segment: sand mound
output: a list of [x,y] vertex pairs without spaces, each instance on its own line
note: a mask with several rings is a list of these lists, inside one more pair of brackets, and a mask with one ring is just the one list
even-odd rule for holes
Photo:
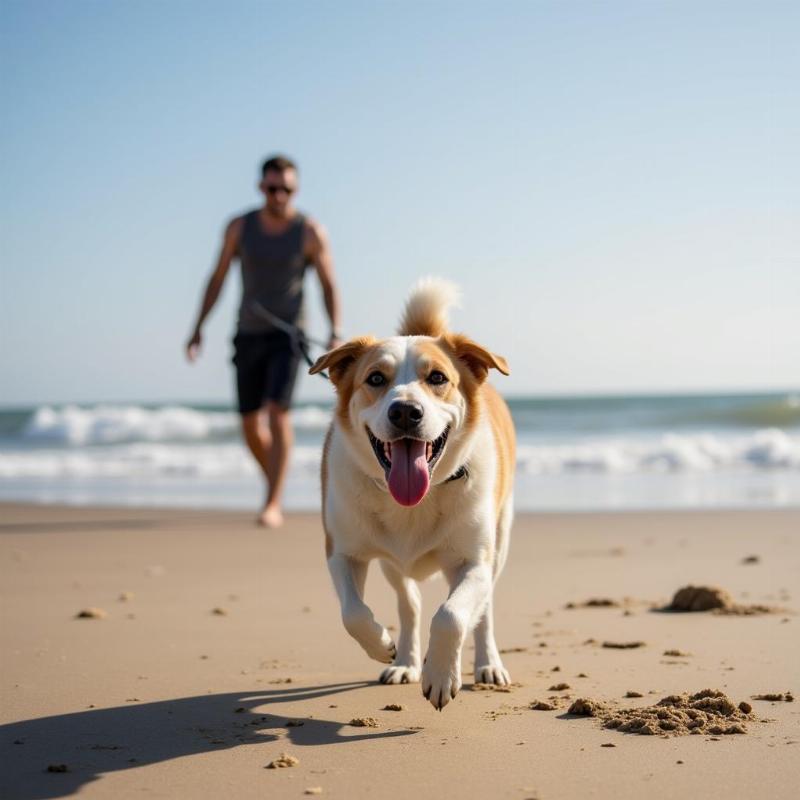
[[607,706],[601,702],[586,698],[579,698],[573,702],[568,710],[568,714],[583,716],[599,716],[608,711]]
[[285,753],[283,753],[276,759],[271,762],[265,767],[269,769],[276,769],[294,767],[300,763],[298,758]]
[[722,608],[729,608],[733,606],[733,601],[729,594],[723,589],[716,587],[693,586],[689,585],[678,590],[666,610],[688,612],[705,611]]
[[743,734],[747,732],[746,721],[752,720],[751,707],[748,703],[734,704],[721,690],[705,689],[695,694],[669,695],[652,706],[640,708],[614,709],[603,703],[585,698],[577,699],[569,709],[569,714],[598,717],[602,722],[603,727],[633,734],[671,736],[703,733],[713,735]]
[[556,702],[550,702],[538,700],[530,701],[528,708],[532,710],[549,711],[554,710],[559,707]]
[[358,717],[350,720],[349,725],[356,727],[369,727],[374,728],[378,727],[378,721],[373,717]]
[[670,604],[660,610],[675,612],[698,612],[711,611],[716,614],[745,616],[774,613],[779,609],[759,604],[743,605],[735,603],[729,593],[722,588],[714,587],[688,585],[678,590],[675,594]]

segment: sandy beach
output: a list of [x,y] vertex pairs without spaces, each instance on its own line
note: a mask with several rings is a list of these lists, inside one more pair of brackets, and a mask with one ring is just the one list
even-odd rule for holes
[[[375,682],[380,670],[345,633],[325,565],[320,520],[316,514],[292,515],[282,532],[259,531],[246,513],[0,505],[0,562],[2,566],[2,797],[26,799],[59,797],[286,798],[314,794],[342,798],[527,798],[794,797],[800,781],[800,702],[753,700],[754,695],[799,690],[800,511],[524,514],[515,521],[510,559],[496,591],[497,636],[514,683],[508,693],[472,687],[471,641],[465,649],[463,690],[441,714],[423,700],[418,685],[384,686]],[[709,689],[720,689],[733,703],[750,702],[743,735],[637,735],[602,726],[607,719],[567,713],[578,697],[601,702],[612,710],[652,706],[664,697]],[[767,606],[771,614],[658,613],[677,589],[688,584],[724,586],[737,604]],[[393,596],[376,567],[372,570],[366,596],[379,619],[396,625]],[[446,590],[441,580],[423,584],[424,629]],[[284,753],[300,761],[289,768],[267,768]],[[552,710],[531,710],[536,699],[557,706]],[[99,618],[75,618],[90,608]],[[587,608],[589,599],[613,601]],[[371,717],[366,728],[350,722]]]

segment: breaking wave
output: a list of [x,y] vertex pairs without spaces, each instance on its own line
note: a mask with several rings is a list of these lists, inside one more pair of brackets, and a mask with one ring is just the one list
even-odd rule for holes
[[[183,406],[166,406],[153,408],[131,405],[127,406],[101,405],[90,407],[69,405],[62,408],[43,406],[34,411],[18,435],[23,441],[70,446],[102,445],[129,442],[196,442],[232,439],[238,436],[239,415],[232,411],[204,410]],[[323,430],[330,421],[330,411],[319,406],[306,406],[293,410],[294,425],[299,429]]]
[[[777,429],[766,429],[747,436],[725,437],[714,435],[666,435],[651,440],[635,439],[602,439],[560,444],[540,444],[522,443],[518,449],[517,470],[524,474],[707,472],[737,470],[800,470],[800,436],[791,436]],[[197,444],[160,442],[156,441],[77,448],[40,448],[0,452],[0,478],[109,478],[132,479],[166,477],[233,478],[256,475],[256,467],[244,447],[238,441]],[[321,452],[319,445],[299,445],[292,454],[292,470],[316,478]],[[166,426],[150,432],[167,430]]]

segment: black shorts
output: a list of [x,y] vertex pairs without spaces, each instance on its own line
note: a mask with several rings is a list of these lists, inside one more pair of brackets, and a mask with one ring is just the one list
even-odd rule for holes
[[301,355],[289,334],[280,331],[264,333],[237,333],[233,340],[234,348],[233,362],[236,369],[239,414],[247,414],[258,410],[268,402],[274,402],[285,408],[290,407]]

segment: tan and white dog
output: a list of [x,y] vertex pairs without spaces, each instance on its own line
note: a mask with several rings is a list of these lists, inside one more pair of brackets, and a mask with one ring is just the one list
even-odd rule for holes
[[[417,284],[407,301],[397,336],[381,340],[368,337],[353,339],[320,357],[310,370],[312,374],[328,369],[338,396],[336,413],[325,442],[322,466],[323,517],[328,565],[339,598],[344,626],[371,657],[388,665],[379,678],[384,683],[422,682],[423,695],[440,711],[461,687],[460,666],[462,646],[470,630],[475,630],[475,681],[503,685],[509,683],[493,634],[492,588],[506,561],[512,518],[512,484],[515,456],[514,427],[506,404],[486,380],[490,367],[508,375],[507,362],[467,337],[447,331],[447,311],[457,298],[454,285],[430,278]],[[377,558],[398,596],[400,632],[396,647],[385,627],[377,622],[363,598],[368,563]],[[427,656],[420,659],[420,595],[417,583],[440,570],[450,585],[450,595],[433,616]]]

